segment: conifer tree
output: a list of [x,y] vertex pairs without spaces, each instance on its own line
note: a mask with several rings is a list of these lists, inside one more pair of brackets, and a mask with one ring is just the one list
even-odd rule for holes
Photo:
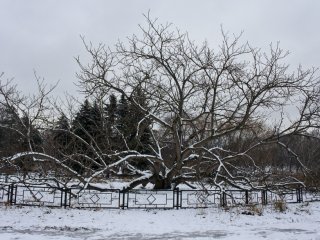
[[84,140],[88,142],[90,142],[91,137],[90,133],[91,117],[92,107],[88,100],[89,99],[86,99],[83,104],[82,104],[78,113],[77,113],[75,118],[72,124],[72,131],[78,136]]
[[[114,126],[116,122],[117,114],[117,108],[118,108],[117,104],[117,100],[115,95],[113,94],[111,94],[109,98],[109,105],[107,107],[107,119],[108,127]],[[114,130],[110,129],[110,133],[112,133],[112,131]]]
[[109,103],[106,107],[106,134],[107,140],[109,144],[109,149],[112,150],[110,149],[114,150],[117,146],[118,145],[117,142],[119,138],[119,134],[116,129],[116,125],[118,114],[118,108],[117,99],[115,95],[113,94],[111,94],[109,98]]
[[124,141],[127,145],[127,143],[129,132],[129,109],[127,100],[125,96],[123,95],[122,94],[118,104],[117,115],[118,117],[116,123],[116,129],[118,133],[117,142],[117,143],[119,150],[124,150],[126,147],[124,143]]
[[54,144],[57,146],[58,150],[64,152],[64,153],[72,151],[70,150],[71,146],[70,146],[72,139],[69,132],[70,130],[70,125],[68,119],[65,115],[66,114],[62,114],[59,118],[56,125],[54,130],[53,135]]
[[[130,135],[129,140],[130,138],[130,146],[143,153],[149,153],[151,143],[151,139],[150,120],[146,119],[145,118],[145,113],[138,107],[132,104],[130,104],[129,113],[130,119],[129,123]],[[149,108],[148,107],[148,106],[145,95],[140,87],[138,87],[135,92],[134,91],[133,97],[138,104],[145,109]]]
[[14,152],[15,151],[19,151],[23,150],[20,143],[22,143],[23,137],[18,132],[13,130],[14,129],[18,127],[18,123],[16,115],[17,113],[13,110],[9,108],[5,107],[1,107],[0,110],[0,157],[6,156]]
[[23,138],[22,143],[23,148],[33,151],[41,151],[40,148],[41,150],[42,139],[41,134],[39,131],[33,124],[30,120],[28,116],[23,116],[21,119],[21,123],[18,123],[20,127],[21,131],[25,137]]

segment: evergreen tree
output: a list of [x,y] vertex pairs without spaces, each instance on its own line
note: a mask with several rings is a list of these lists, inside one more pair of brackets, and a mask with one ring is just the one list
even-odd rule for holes
[[[123,140],[125,140],[130,149],[134,149],[145,153],[149,152],[150,148],[151,140],[150,121],[146,120],[140,121],[145,117],[145,113],[131,103],[129,104],[124,94],[121,97],[118,106],[117,117],[116,122],[116,126],[121,135],[121,139],[117,140],[121,143],[119,145],[121,146],[119,150],[124,150]],[[147,103],[145,95],[141,88],[137,88],[132,97],[134,98],[137,103],[147,109]],[[139,124],[139,134],[137,132]]]
[[[102,111],[100,105],[95,101],[92,106],[87,98],[81,106],[80,109],[72,123],[71,131],[77,136],[81,138],[88,144],[104,152],[108,149],[108,141],[106,131],[106,122],[103,111]],[[74,150],[80,153],[85,154],[89,157],[95,158],[96,156],[92,149],[80,140],[75,138],[74,141]],[[80,161],[86,166],[86,159],[76,159]],[[84,170],[78,168],[77,166],[73,168],[80,172]]]
[[118,115],[118,108],[117,99],[115,95],[111,94],[109,98],[109,103],[106,107],[106,137],[109,145],[109,149],[111,150],[115,150],[118,145],[119,134],[118,133],[116,129],[116,124]]
[[[140,110],[142,109],[135,107],[137,106],[132,106],[131,109],[131,114],[134,118],[132,122],[136,126],[134,134],[140,136],[137,140],[137,146],[138,150],[145,153],[149,153],[150,152],[151,140],[151,131],[150,127],[151,123],[149,119],[144,119],[145,115],[146,114]],[[145,109],[148,109],[148,105],[145,94],[141,88],[137,88],[135,92],[134,96],[133,96],[137,103]],[[139,131],[138,135],[137,133],[137,127],[140,122]]]
[[61,151],[64,153],[69,153],[71,149],[70,150],[70,146],[72,139],[69,132],[70,130],[70,125],[67,117],[63,114],[59,117],[59,118],[55,127],[53,134],[54,145],[56,145],[59,151]]
[[119,131],[125,136],[127,136],[129,131],[128,129],[129,115],[128,103],[126,98],[124,94],[122,94],[118,105],[118,117],[117,124],[116,124]]
[[19,121],[18,125],[19,124],[20,131],[23,133],[24,137],[21,144],[22,144],[23,148],[29,151],[31,150],[34,151],[41,151],[42,138],[41,134],[37,128],[32,124],[28,116],[23,116],[21,119],[21,124]]
[[117,113],[118,109],[116,96],[113,94],[111,94],[109,98],[109,103],[107,106],[106,112],[107,118],[107,122],[108,134],[112,135],[113,133],[114,135],[114,130],[113,128],[115,125],[117,117]]
[[[72,123],[71,130],[76,136],[82,139],[89,144],[93,143],[92,142],[91,127],[91,119],[92,107],[87,98],[81,106],[74,119]],[[77,138],[73,136],[73,143],[71,147],[71,151],[77,153],[81,154],[85,154],[89,156],[92,155],[91,151],[86,145],[86,144],[81,141]],[[77,156],[72,157],[72,161],[70,163],[71,167],[77,172],[82,174],[85,170],[80,165],[76,163],[78,161],[82,163],[82,164],[86,164],[86,159],[81,157],[81,155]]]
[[87,130],[92,137],[95,142],[99,147],[103,152],[108,147],[107,132],[107,125],[103,110],[101,106],[99,105],[97,101],[95,101],[91,109],[88,130]]
[[8,156],[8,155],[12,154],[17,151],[23,150],[21,144],[23,141],[23,137],[17,132],[12,129],[14,129],[20,124],[18,120],[16,111],[12,109],[5,107],[1,107],[0,110],[0,157]]
[[[42,152],[42,137],[39,131],[32,124],[29,118],[25,116],[21,118],[20,117],[16,110],[5,106],[0,109],[0,157],[4,157],[8,156],[13,155],[19,152],[35,151]],[[14,163],[25,173],[31,169],[33,165],[30,157],[23,157]]]
[[92,122],[91,117],[92,111],[92,107],[88,100],[89,99],[86,99],[83,104],[82,104],[78,113],[77,113],[75,118],[72,124],[72,131],[78,136],[90,144],[92,135],[91,136],[92,130],[91,132],[92,126]]

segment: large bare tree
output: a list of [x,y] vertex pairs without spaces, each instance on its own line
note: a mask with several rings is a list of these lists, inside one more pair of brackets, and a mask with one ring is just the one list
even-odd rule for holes
[[[278,45],[271,46],[267,53],[253,47],[247,43],[241,45],[239,36],[230,37],[222,31],[222,44],[217,48],[212,49],[207,42],[200,45],[189,39],[188,34],[175,29],[171,24],[162,25],[146,15],[146,24],[140,27],[140,34],[131,36],[126,42],[120,42],[112,49],[101,44],[96,47],[83,41],[92,62],[84,63],[78,58],[76,59],[81,69],[78,75],[80,88],[89,96],[96,94],[102,95],[110,93],[122,96],[136,108],[143,117],[138,125],[135,138],[139,141],[146,122],[151,126],[152,151],[147,154],[131,149],[123,137],[123,145],[128,148],[122,151],[118,150],[103,152],[93,138],[89,143],[70,132],[73,137],[78,138],[93,152],[94,156],[86,156],[86,164],[90,163],[85,177],[74,171],[74,175],[87,187],[93,179],[121,166],[138,175],[127,187],[132,188],[140,184],[153,183],[155,188],[168,188],[192,181],[209,183],[223,191],[227,185],[243,189],[250,189],[272,184],[284,185],[302,182],[296,176],[278,175],[268,167],[260,167],[256,157],[260,151],[268,151],[268,144],[278,144],[283,150],[289,153],[300,166],[304,174],[307,170],[296,153],[282,139],[291,135],[308,135],[311,130],[319,127],[319,80],[314,69],[303,70],[300,66],[295,72],[290,72],[285,62],[287,54]],[[144,161],[148,166],[148,170],[142,170],[135,167],[134,161]],[[148,102],[145,106],[140,105],[137,95],[138,90]],[[47,156],[69,171],[73,171],[63,161]],[[230,139],[238,141],[241,147],[234,148],[230,147]],[[274,122],[269,116],[276,116]],[[291,117],[287,117],[290,109]],[[45,157],[45,153],[38,156]]]
[[[288,72],[288,66],[284,61],[287,54],[278,45],[270,47],[270,51],[266,53],[252,47],[248,43],[240,44],[237,36],[230,37],[222,32],[223,41],[218,49],[211,49],[207,42],[199,46],[190,39],[187,34],[175,29],[169,24],[162,25],[146,16],[147,25],[140,26],[141,36],[134,35],[125,42],[118,43],[113,51],[100,44],[97,48],[85,43],[86,48],[93,61],[87,66],[77,59],[81,70],[79,77],[81,85],[88,95],[96,91],[115,92],[123,95],[133,104],[144,113],[144,119],[153,122],[153,154],[147,155],[129,150],[110,156],[120,161],[126,161],[129,165],[131,160],[148,161],[151,169],[142,173],[142,177],[132,184],[152,181],[156,188],[169,188],[172,183],[177,184],[190,180],[206,177],[216,186],[222,189],[227,184],[242,188],[255,187],[263,182],[267,183],[277,179],[282,183],[297,182],[295,178],[278,179],[255,164],[255,156],[250,153],[266,144],[276,143],[295,157],[299,163],[299,156],[280,140],[286,135],[308,134],[309,128],[317,128],[319,123],[319,80],[315,75],[315,69],[303,70],[300,66],[294,73]],[[268,124],[274,127],[263,131],[257,131],[255,141],[240,151],[232,151],[223,144],[229,135],[240,140],[250,131]],[[141,89],[148,100],[148,108],[142,108],[133,96],[137,89]],[[295,106],[295,112],[291,119],[287,119],[286,112],[289,106]],[[277,122],[268,121],[268,115],[272,113],[279,118]]]

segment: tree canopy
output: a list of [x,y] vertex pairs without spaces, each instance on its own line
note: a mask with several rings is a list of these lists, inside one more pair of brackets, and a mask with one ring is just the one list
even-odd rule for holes
[[[308,170],[301,158],[290,146],[287,138],[301,136],[316,138],[311,132],[319,128],[319,80],[315,69],[304,69],[299,66],[295,72],[290,72],[286,59],[287,53],[277,45],[270,47],[269,52],[263,52],[247,43],[241,44],[240,37],[228,35],[222,32],[223,41],[218,48],[212,48],[205,42],[199,45],[189,39],[188,33],[183,33],[169,24],[160,24],[146,15],[146,24],[140,26],[140,34],[134,35],[125,42],[118,42],[114,48],[100,44],[96,47],[83,41],[91,60],[88,64],[77,58],[80,69],[78,75],[79,85],[86,96],[93,96],[98,92],[103,94],[102,99],[109,99],[109,103],[100,104],[96,102],[92,105],[86,100],[75,117],[68,134],[79,141],[72,153],[64,153],[65,157],[70,159],[86,169],[83,173],[79,173],[55,156],[48,156],[43,152],[32,151],[31,155],[44,157],[58,164],[73,174],[86,188],[93,179],[121,167],[136,176],[128,187],[133,188],[140,184],[153,183],[155,188],[169,188],[185,183],[201,182],[222,190],[230,186],[242,189],[260,188],[271,184],[282,186],[289,184],[303,184],[303,175],[308,175]],[[277,150],[287,154],[299,167],[300,174],[287,171],[285,175],[279,171],[280,165],[271,164],[269,159],[262,156],[275,151],[275,145]],[[295,106],[297,110],[289,120],[286,114],[289,106]],[[275,113],[279,119],[273,123],[268,117]],[[6,101],[10,101],[4,90],[2,92]],[[10,162],[18,157],[13,156]],[[279,153],[277,161],[281,161]]]

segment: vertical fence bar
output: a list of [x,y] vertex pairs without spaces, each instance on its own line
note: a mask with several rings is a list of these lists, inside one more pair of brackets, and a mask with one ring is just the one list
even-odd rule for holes
[[60,206],[63,207],[63,195],[64,193],[63,188],[59,188],[60,192],[61,192],[60,197]]
[[177,189],[173,191],[177,192],[176,193],[176,209],[179,209],[180,205],[181,207],[180,202],[180,193],[179,188],[175,188]]
[[125,187],[123,187],[122,192],[122,207],[123,211],[125,208],[125,193],[126,195]]
[[[68,192],[69,189],[68,188],[64,188],[64,207],[66,210],[68,203],[67,204],[68,195],[67,197],[69,190]],[[70,190],[71,192],[71,189]]]
[[8,190],[7,201],[10,206],[11,204],[11,194],[12,188],[11,190],[12,186],[10,185],[8,186]]
[[12,205],[12,197],[13,187],[13,183],[9,185],[8,188],[8,197],[7,198],[8,204]]
[[121,208],[121,190],[119,190],[118,195],[118,208]]
[[63,207],[66,208],[66,203],[67,205],[66,200],[67,190],[68,189],[64,188],[62,189],[63,193],[63,196],[62,194],[63,201],[62,199],[63,203]]
[[227,205],[227,200],[226,193],[224,192],[222,192],[221,201],[221,205],[222,207],[226,207]]
[[17,195],[18,187],[17,185],[12,184],[11,199],[10,205],[11,204],[15,204],[16,202]]
[[302,187],[300,187],[296,189],[297,201],[299,203],[303,202],[303,191]]
[[261,199],[262,197],[262,203],[263,205],[267,205],[267,194],[266,190],[262,190],[261,195],[262,193]]
[[70,188],[68,191],[69,197],[69,201],[68,206],[71,207],[71,199],[72,193]]
[[247,189],[245,192],[245,202],[247,206],[249,203],[249,193]]
[[300,187],[300,201],[303,202],[304,201],[303,196],[303,189],[304,188]]

